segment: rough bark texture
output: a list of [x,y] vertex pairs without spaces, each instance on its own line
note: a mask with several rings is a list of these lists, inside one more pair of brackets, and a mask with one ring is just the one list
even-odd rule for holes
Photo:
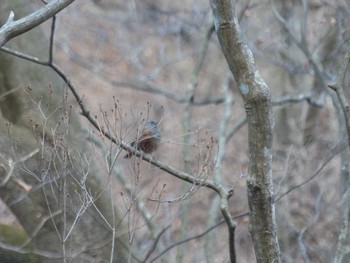
[[272,139],[273,117],[270,94],[269,88],[256,69],[252,53],[244,40],[239,27],[238,21],[235,15],[234,6],[231,0],[211,0],[211,4],[213,12],[216,31],[226,59],[236,81],[244,100],[247,115],[249,134],[248,132],[250,161],[249,170],[249,175],[247,180],[248,190],[248,198],[251,215],[250,230],[253,239],[257,262],[280,262],[280,253],[276,230],[271,166],[272,160]]
[[[91,152],[88,147],[78,120],[74,112],[66,112],[72,102],[63,99],[66,93],[64,82],[48,68],[0,52],[0,184],[3,182],[10,169],[9,160],[15,162],[14,169],[8,181],[0,187],[0,196],[17,218],[28,235],[32,239],[29,246],[22,247],[22,251],[32,251],[41,258],[42,262],[64,262],[64,256],[68,262],[108,262],[111,256],[113,236],[111,228],[106,224],[105,219],[113,226],[120,224],[120,217],[112,215],[113,207],[110,201],[110,193],[105,189],[98,172],[93,168],[93,164],[85,161],[84,154],[88,157]],[[42,58],[47,54],[48,48],[48,42],[39,28],[31,31],[10,41],[9,46],[14,49]],[[12,1],[1,2],[0,18],[6,18],[12,9],[18,18],[33,11],[22,1]],[[114,262],[126,262],[120,236],[114,244]],[[42,103],[40,107],[44,114],[50,115],[45,124],[43,122],[43,115],[23,90],[26,85],[30,85],[33,97]],[[37,149],[38,152],[23,162],[18,159]],[[87,193],[94,198],[100,193],[98,199],[89,200]],[[118,228],[116,232],[117,238],[122,230]],[[90,169],[88,175],[84,177],[85,172]],[[50,82],[53,93],[49,90]],[[33,129],[38,122],[38,129]],[[59,109],[51,115],[54,109]],[[49,136],[55,134],[55,139]],[[45,141],[41,141],[44,135]],[[18,89],[11,93],[7,92]],[[62,104],[64,100],[66,105]]]

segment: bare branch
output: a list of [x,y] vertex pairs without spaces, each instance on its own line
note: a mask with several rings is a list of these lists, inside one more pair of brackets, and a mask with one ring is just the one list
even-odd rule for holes
[[[4,186],[9,180],[12,175],[14,168],[14,163],[12,159],[10,157],[9,160],[8,159],[6,166],[7,164],[8,168],[5,176],[4,177],[4,178],[0,184],[0,187]],[[3,167],[3,165],[0,166],[1,167]],[[6,170],[5,168],[4,170]]]
[[335,257],[333,262],[335,263],[339,263],[344,262],[343,259],[345,255],[349,252],[349,248],[347,248],[348,239],[349,234],[350,218],[350,190],[348,189],[345,193],[343,197],[342,204],[343,202],[343,225],[339,235],[337,244]]
[[47,65],[48,63],[44,61],[41,61],[39,58],[25,54],[21,52],[13,50],[4,46],[0,48],[3,51],[11,55],[27,60],[33,62],[37,64],[43,65]]
[[16,163],[23,162],[27,160],[33,156],[40,151],[38,150],[40,149],[35,149],[35,150],[15,161],[13,161],[10,157],[8,160],[6,166],[8,166],[7,173],[6,175],[0,184],[0,187],[4,186],[7,183],[11,176],[13,172]]
[[[307,4],[305,0],[302,0],[303,10],[302,29],[301,36],[301,40],[298,40],[297,36],[293,33],[288,23],[281,15],[276,8],[274,0],[269,0],[273,12],[276,18],[287,32],[293,41],[303,53],[315,72],[317,77],[318,77],[321,84],[321,91],[327,91],[327,87],[324,75],[320,67],[313,57],[307,45],[306,30],[306,18],[308,10],[307,9]],[[322,104],[323,103],[312,97],[310,98],[315,105]]]
[[11,39],[32,29],[49,19],[75,1],[73,0],[54,0],[56,1],[51,1],[46,5],[34,12],[25,17],[20,19],[16,21],[14,19],[14,14],[12,10],[7,21],[0,29],[0,48],[7,42]]
[[166,227],[162,230],[161,230],[156,239],[153,245],[147,254],[144,260],[145,263],[150,256],[155,250],[158,243],[160,239],[160,238],[165,232],[167,230],[172,226],[170,225],[169,225]]
[[39,232],[45,223],[49,220],[58,215],[62,213],[62,210],[58,210],[54,212],[47,216],[44,216],[39,223],[32,233],[30,235],[25,243],[20,246],[23,248],[29,244],[33,239],[35,237],[36,237]]
[[328,87],[335,91],[339,100],[343,113],[345,117],[345,121],[348,138],[348,144],[350,147],[350,109],[349,104],[345,96],[343,89],[345,76],[346,76],[346,72],[348,68],[350,61],[350,47],[344,58],[340,68],[337,80],[337,83],[335,84],[328,85]]
[[[158,255],[149,261],[149,263],[151,263],[162,256],[167,252],[173,248],[180,245],[193,240],[202,238],[203,237],[207,235],[207,234],[221,225],[226,222],[225,220],[221,220],[221,221],[215,224],[207,229],[201,233],[196,235],[177,242],[171,245],[164,250]],[[249,215],[249,212],[244,212],[234,217],[231,219],[235,220]]]
[[332,152],[332,153],[323,163],[316,171],[314,174],[301,183],[293,186],[289,188],[286,192],[282,194],[277,198],[274,201],[276,202],[283,198],[283,197],[287,195],[291,192],[299,188],[313,180],[316,176],[317,177],[320,173],[335,156],[342,151],[343,151],[346,146],[340,147],[342,143],[338,144],[332,149],[334,149]]
[[294,94],[289,95],[285,95],[275,99],[273,99],[272,104],[274,106],[280,106],[287,103],[297,103],[301,102],[306,101],[310,102],[311,96],[311,94],[307,93],[299,93],[301,94],[297,94],[293,95]]
[[225,196],[229,197],[234,194],[229,190],[225,189],[221,186],[209,180],[203,179],[198,179],[194,177],[189,174],[182,172],[166,164],[154,159],[149,155],[144,155],[144,153],[135,149],[122,141],[120,141],[115,137],[103,129],[98,123],[95,118],[91,116],[89,110],[85,106],[83,99],[79,94],[75,86],[66,75],[56,64],[48,62],[41,61],[34,57],[24,54],[20,52],[13,51],[7,48],[3,47],[2,49],[8,53],[15,55],[27,60],[43,65],[47,66],[51,68],[65,81],[72,93],[75,99],[78,103],[81,110],[81,114],[99,131],[107,138],[113,142],[119,145],[123,149],[132,153],[136,156],[140,157],[144,160],[154,165],[164,171],[180,179],[199,186],[204,186],[213,190],[221,196]]
[[[350,109],[349,104],[345,96],[344,91],[344,82],[346,74],[350,61],[350,49],[348,46],[348,50],[343,60],[338,73],[337,80],[336,84],[329,85],[329,88],[333,89],[336,93],[342,109],[345,120],[346,129],[347,133],[348,141],[347,147],[350,147]],[[335,263],[342,262],[343,258],[346,253],[346,244],[348,239],[349,231],[349,227],[350,195],[348,189],[344,194],[343,201],[344,205],[343,218],[343,226],[338,238],[338,241],[336,249],[336,253],[334,261]],[[348,156],[346,160],[348,163]]]

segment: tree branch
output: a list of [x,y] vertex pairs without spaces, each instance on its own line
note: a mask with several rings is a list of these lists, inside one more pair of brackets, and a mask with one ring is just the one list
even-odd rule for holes
[[[338,98],[344,115],[348,141],[347,147],[350,147],[350,109],[349,104],[345,96],[344,91],[344,82],[346,74],[350,61],[350,49],[348,46],[348,50],[343,60],[338,73],[337,80],[336,84],[329,85],[329,87],[336,92]],[[338,238],[338,242],[336,248],[336,253],[334,261],[335,263],[342,262],[344,257],[347,252],[346,249],[346,245],[349,238],[349,220],[350,202],[350,198],[349,189],[344,193],[343,200],[344,205],[343,218],[343,226],[340,233]]]
[[36,27],[42,23],[49,19],[75,1],[73,0],[57,0],[50,2],[46,5],[34,12],[16,21],[14,19],[15,14],[11,11],[9,16],[7,20],[4,25],[0,29],[0,48],[7,42],[11,39],[28,31]]
[[[5,47],[0,48],[6,52],[10,54],[15,55],[19,57],[36,63],[42,65],[47,66],[54,70],[65,82],[72,93],[75,99],[78,103],[81,110],[81,114],[105,137],[118,145],[123,149],[130,152],[164,171],[180,179],[199,186],[204,186],[213,190],[221,196],[231,197],[234,193],[230,189],[226,189],[210,180],[204,179],[198,179],[191,175],[187,173],[182,172],[168,165],[157,160],[153,157],[149,155],[145,155],[143,152],[139,151],[132,147],[110,134],[101,127],[96,120],[96,118],[92,117],[89,111],[83,102],[83,99],[78,92],[75,86],[67,76],[63,70],[58,67],[55,63],[49,61],[42,61],[35,57],[19,52],[13,51]],[[52,45],[49,47],[52,48]]]

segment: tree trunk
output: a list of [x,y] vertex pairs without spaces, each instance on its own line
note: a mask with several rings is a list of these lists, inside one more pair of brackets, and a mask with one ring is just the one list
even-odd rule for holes
[[248,123],[248,133],[250,162],[247,182],[248,188],[248,199],[251,215],[250,225],[257,261],[269,263],[274,262],[280,262],[280,253],[276,229],[271,166],[272,164],[272,137],[273,115],[269,88],[256,69],[253,56],[251,51],[243,39],[233,5],[231,0],[211,0],[215,26],[223,52],[244,100]]

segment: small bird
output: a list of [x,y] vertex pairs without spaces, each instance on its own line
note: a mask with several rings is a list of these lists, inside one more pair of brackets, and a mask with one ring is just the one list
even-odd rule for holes
[[[146,153],[151,153],[155,151],[158,147],[161,136],[160,137],[160,132],[158,128],[158,124],[155,120],[151,120],[147,122],[142,130],[134,141],[132,141],[130,145],[138,150],[141,150]],[[125,158],[129,158],[133,155],[130,151],[128,154],[123,157]]]

